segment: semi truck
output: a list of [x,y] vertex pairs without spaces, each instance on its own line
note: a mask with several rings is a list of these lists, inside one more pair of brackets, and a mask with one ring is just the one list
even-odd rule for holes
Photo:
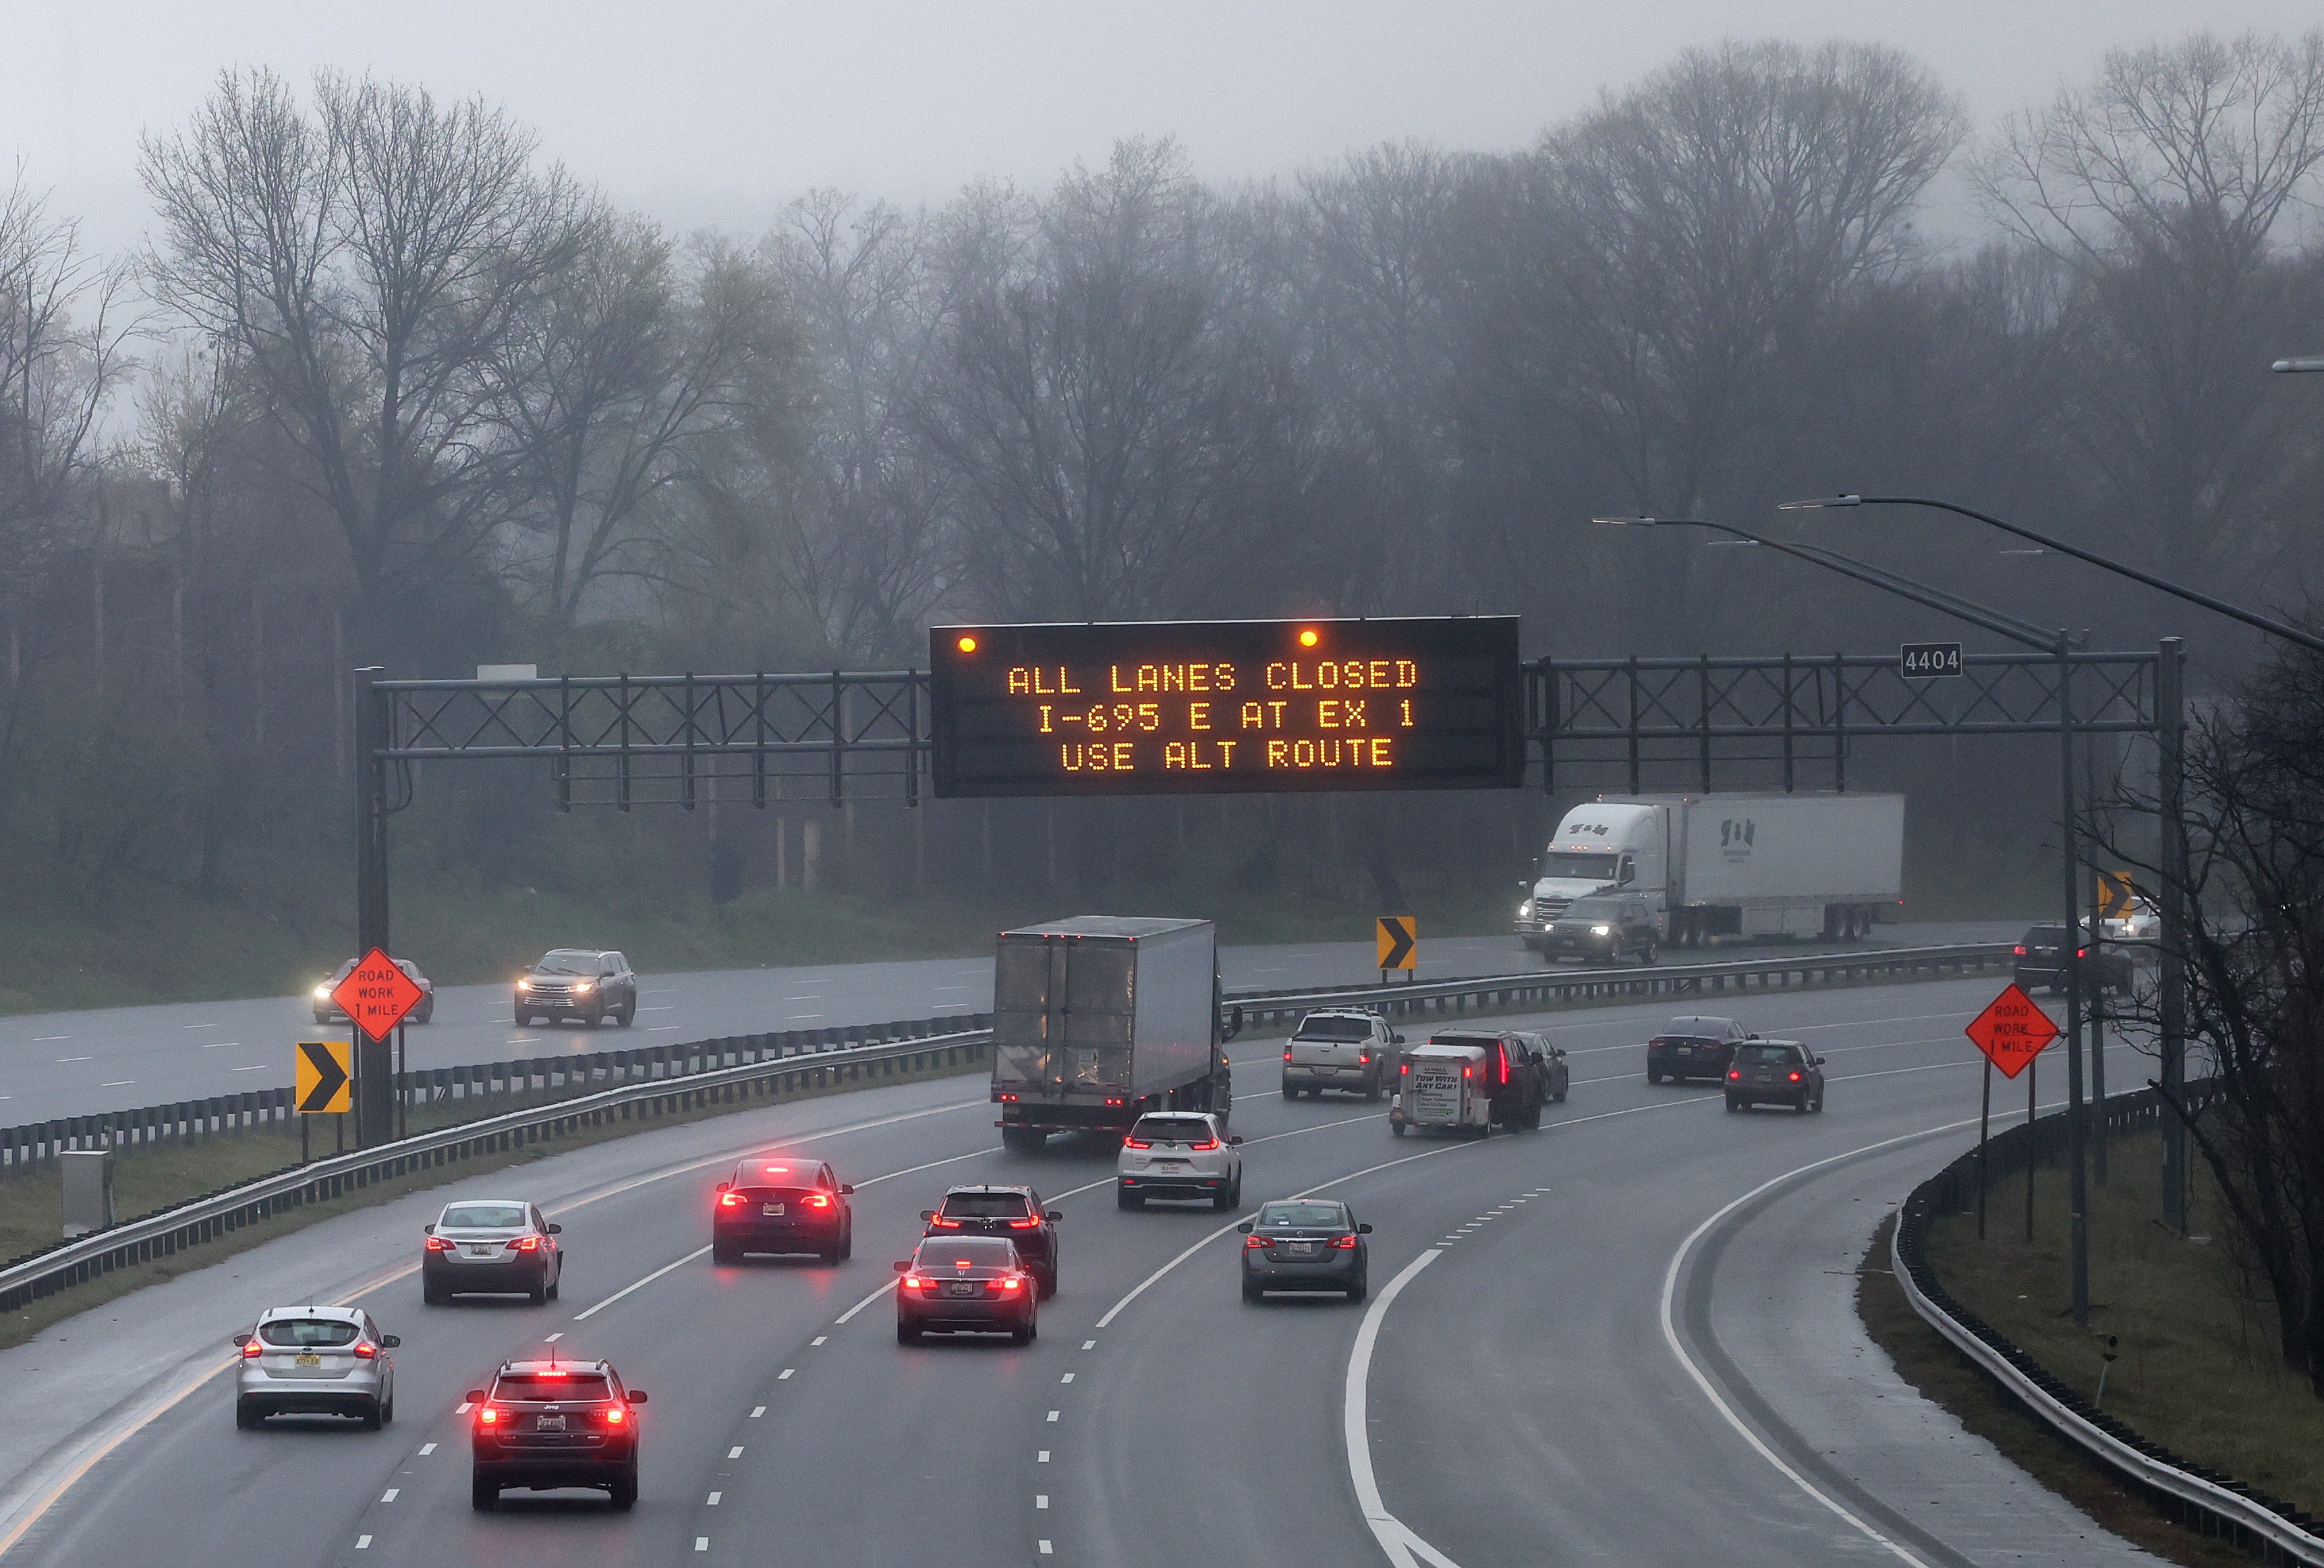
[[1082,916],[999,933],[996,955],[991,1095],[1007,1149],[1037,1152],[1054,1131],[1125,1136],[1141,1114],[1162,1110],[1211,1112],[1224,1121],[1231,1113],[1231,1072],[1225,1055],[1214,923],[1207,920]]
[[1618,896],[1642,904],[1661,943],[1691,946],[1719,936],[1805,936],[1844,940],[1866,934],[1877,913],[1900,901],[1904,805],[1902,794],[1805,793],[1605,795],[1569,810],[1527,878],[1516,920],[1516,932],[1530,949],[1545,952],[1548,929],[1575,899]]

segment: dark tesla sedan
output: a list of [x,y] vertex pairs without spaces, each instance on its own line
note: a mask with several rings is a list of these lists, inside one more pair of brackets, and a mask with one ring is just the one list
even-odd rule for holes
[[1256,1217],[1236,1227],[1246,1237],[1241,1256],[1243,1299],[1258,1302],[1267,1290],[1340,1291],[1351,1302],[1362,1302],[1368,1290],[1368,1244],[1363,1239],[1373,1227],[1355,1223],[1346,1205],[1334,1200],[1289,1199],[1264,1203]]
[[738,1164],[729,1179],[718,1184],[718,1197],[713,1211],[713,1259],[718,1264],[739,1263],[745,1253],[814,1253],[834,1265],[852,1256],[852,1186],[839,1182],[829,1166],[818,1160],[778,1156],[748,1158]]
[[1008,1333],[1018,1345],[1038,1337],[1038,1283],[1012,1242],[1000,1238],[953,1236],[924,1238],[910,1260],[894,1265],[900,1275],[897,1296],[897,1337],[900,1343],[918,1344],[926,1332]]

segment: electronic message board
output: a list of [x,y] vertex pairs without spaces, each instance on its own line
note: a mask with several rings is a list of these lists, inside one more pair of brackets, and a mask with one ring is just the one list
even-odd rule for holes
[[1509,617],[935,627],[931,631],[932,793],[950,798],[1518,787],[1524,766],[1517,619]]

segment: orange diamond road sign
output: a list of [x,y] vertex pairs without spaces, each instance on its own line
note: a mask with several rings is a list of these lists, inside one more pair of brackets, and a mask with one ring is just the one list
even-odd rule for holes
[[383,1041],[395,1027],[423,998],[424,992],[381,949],[375,947],[332,992],[332,999],[355,1025],[375,1041]]
[[1963,1032],[2007,1078],[2014,1078],[2061,1032],[2056,1023],[2018,985],[2012,983]]

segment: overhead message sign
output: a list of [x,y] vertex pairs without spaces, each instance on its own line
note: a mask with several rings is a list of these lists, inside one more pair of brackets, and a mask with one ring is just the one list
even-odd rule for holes
[[932,790],[939,798],[1518,787],[1523,775],[1522,694],[1516,618],[1464,618],[938,627],[930,631]]
[[2019,986],[2013,982],[1963,1032],[2006,1077],[2014,1079],[2060,1032],[2056,1022]]

